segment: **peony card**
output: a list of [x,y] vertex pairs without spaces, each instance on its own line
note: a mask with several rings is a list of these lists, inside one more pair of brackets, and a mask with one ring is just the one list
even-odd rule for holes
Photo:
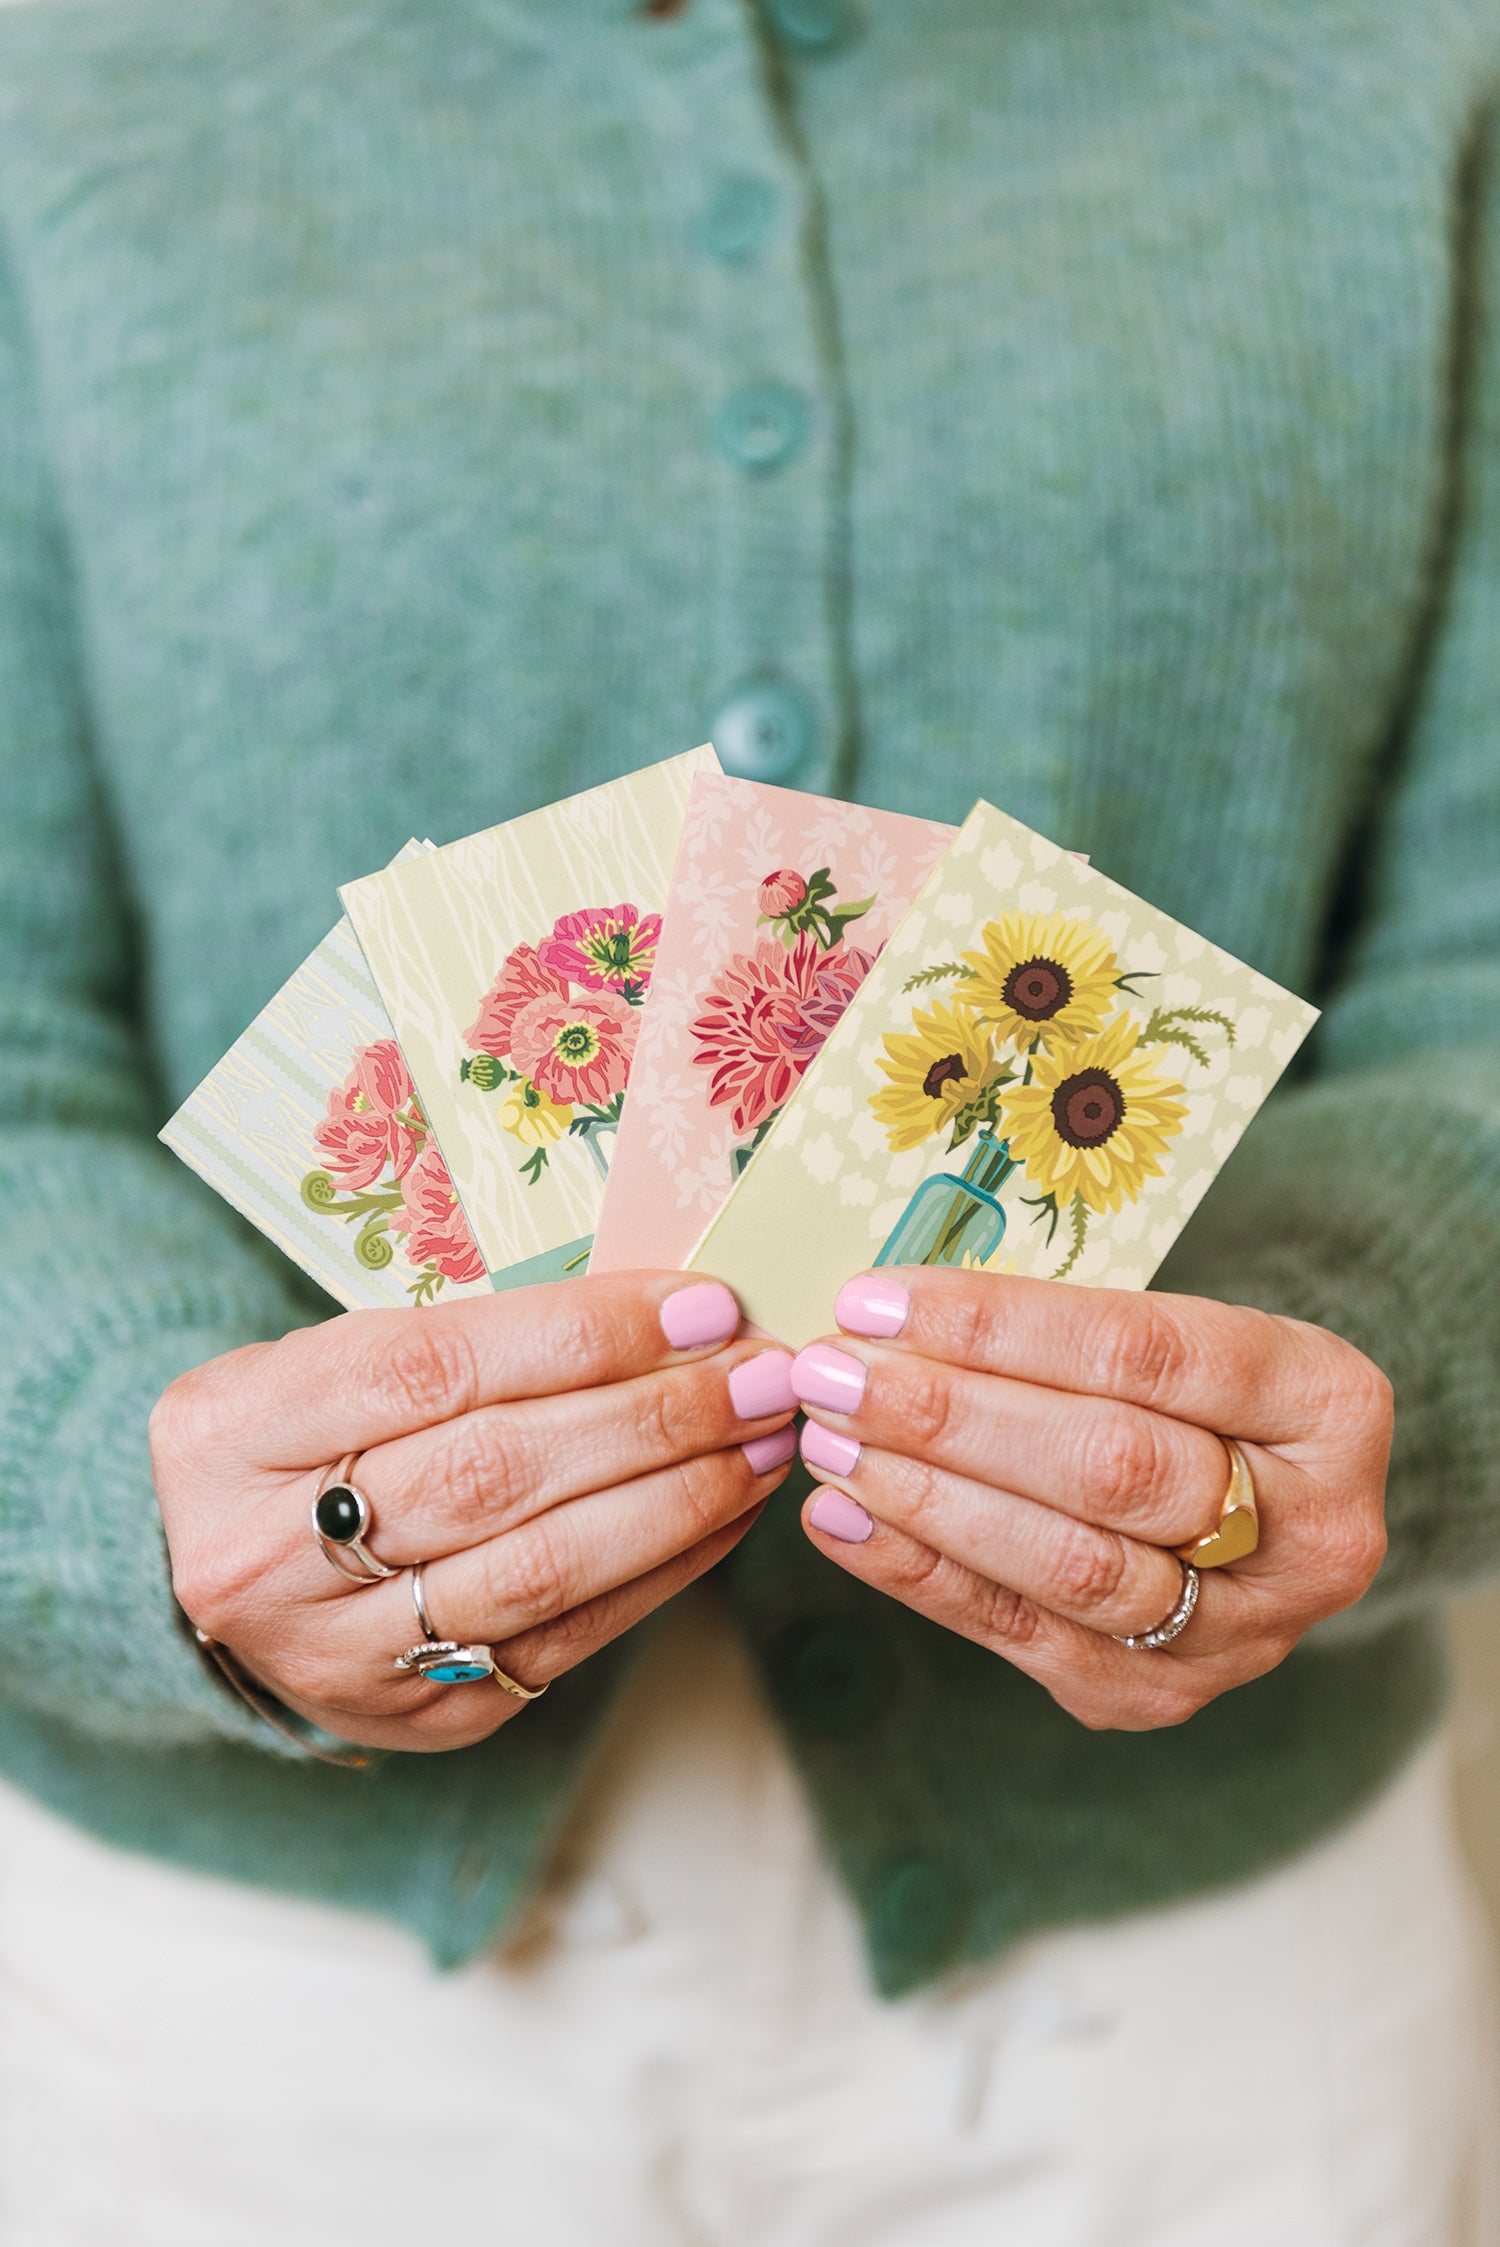
[[718,767],[707,746],[510,821],[348,885],[340,892],[494,1285],[511,1286],[581,1271],[587,1262],[657,952],[671,871],[692,780]]
[[[347,1308],[409,1307],[490,1290],[488,1280],[350,924],[343,918],[161,1130],[161,1140]],[[432,847],[412,842],[402,859]]]
[[681,1266],[811,1064],[894,928],[955,836],[954,828],[709,772],[693,780],[653,975],[589,1266],[591,1271]]
[[734,1286],[750,1319],[795,1347],[829,1329],[837,1287],[868,1265],[952,1264],[1120,1287],[1144,1287],[1317,1017],[1314,1009],[990,805],[980,802],[906,916],[689,1261]]

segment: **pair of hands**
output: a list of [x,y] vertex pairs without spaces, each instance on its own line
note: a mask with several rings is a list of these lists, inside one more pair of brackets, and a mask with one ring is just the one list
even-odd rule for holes
[[[838,1297],[839,1334],[792,1355],[741,1333],[738,1305],[720,1284],[649,1272],[583,1279],[408,1313],[353,1313],[211,1361],[171,1385],[151,1417],[152,1456],[179,1599],[188,1616],[299,1715],[368,1747],[442,1751],[483,1739],[525,1705],[491,1683],[449,1689],[397,1670],[393,1658],[418,1637],[407,1567],[424,1561],[427,1608],[444,1637],[490,1645],[504,1670],[534,1688],[570,1669],[709,1569],[747,1532],[795,1457],[794,1413],[807,1408],[801,1448],[824,1487],[804,1507],[806,1531],[829,1558],[870,1585],[1010,1660],[1088,1726],[1139,1729],[1179,1722],[1218,1694],[1274,1667],[1312,1624],[1358,1599],[1380,1565],[1392,1395],[1382,1374],[1353,1348],[1322,1329],[1196,1298],[1114,1293],[981,1273],[912,1269],[865,1274]],[[1257,1482],[1263,1537],[1253,1557],[1204,1577],[1198,1614],[1168,1652],[1142,1655],[1115,1640],[1159,1623],[1177,1600],[1182,1574],[1169,1549],[1215,1527],[1229,1474],[1221,1433],[1236,1438]],[[403,1573],[361,1589],[331,1569],[310,1532],[310,1506],[329,1465],[350,1453],[373,1514],[370,1548]]]

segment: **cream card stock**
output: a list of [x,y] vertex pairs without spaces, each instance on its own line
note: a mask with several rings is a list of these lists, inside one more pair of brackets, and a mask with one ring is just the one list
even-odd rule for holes
[[662,913],[690,787],[696,774],[719,769],[711,748],[704,747],[490,829],[347,886],[340,892],[492,1279],[503,1287],[583,1270],[596,1222],[661,932]]
[[689,1261],[734,1286],[749,1318],[795,1347],[830,1328],[837,1287],[868,1265],[938,1263],[1143,1288],[1317,1017],[1314,1009],[995,808],[981,801],[904,919]]
[[[287,982],[165,1126],[160,1138],[346,1308],[408,1307],[490,1290],[488,1281],[351,926],[344,918]],[[402,859],[431,847],[412,843]]]

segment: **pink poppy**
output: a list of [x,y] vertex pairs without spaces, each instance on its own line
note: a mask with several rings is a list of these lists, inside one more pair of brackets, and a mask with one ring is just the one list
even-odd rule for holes
[[751,953],[735,955],[707,986],[705,1011],[694,1024],[695,1064],[712,1070],[708,1097],[712,1106],[730,1105],[732,1126],[737,1135],[752,1133],[788,1099],[873,964],[873,956],[841,945],[824,952],[813,934],[803,933],[789,950],[773,939],[760,939]]
[[517,1016],[537,998],[565,996],[567,981],[546,963],[539,949],[523,943],[509,954],[483,1001],[477,1020],[464,1034],[467,1045],[504,1061],[510,1057],[512,1033]]
[[611,908],[592,908],[559,918],[549,939],[540,948],[542,958],[556,974],[591,991],[615,991],[638,999],[644,991],[654,967],[662,923],[660,914],[641,915],[634,904],[623,903]]
[[549,997],[536,999],[516,1017],[512,1033],[511,1057],[515,1066],[547,1097],[561,1104],[600,1105],[625,1088],[640,1017],[622,1000],[607,992],[588,998]]
[[391,1229],[407,1236],[407,1256],[415,1268],[433,1264],[445,1279],[464,1284],[485,1278],[485,1266],[461,1208],[447,1168],[436,1145],[432,1143],[403,1178],[403,1211],[389,1220]]
[[796,910],[803,902],[807,893],[807,883],[796,871],[782,869],[772,873],[760,884],[757,900],[760,912],[768,918],[778,918]]
[[410,1170],[426,1137],[426,1129],[402,1055],[395,1039],[385,1039],[358,1051],[344,1084],[329,1093],[327,1114],[313,1136],[327,1170],[351,1190],[373,1185],[390,1162],[400,1178]]

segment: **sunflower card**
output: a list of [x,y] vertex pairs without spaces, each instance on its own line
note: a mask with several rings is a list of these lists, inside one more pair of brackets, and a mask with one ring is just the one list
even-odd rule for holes
[[[179,1156],[346,1308],[410,1307],[491,1290],[489,1281],[350,924],[342,918],[173,1116],[159,1136]],[[402,859],[432,848],[413,841]]]
[[900,919],[954,838],[952,827],[712,773],[701,773],[692,784],[651,984],[589,1265],[593,1272],[643,1266],[679,1268],[790,1098]]
[[712,748],[700,748],[346,885],[342,897],[493,1284],[506,1287],[580,1272],[586,1265],[654,966],[672,865],[693,778],[718,767]]
[[689,1264],[730,1283],[753,1321],[795,1348],[828,1328],[837,1287],[867,1265],[947,1264],[1129,1288],[1144,1287],[1317,1017],[1314,1009],[987,803],[980,802],[890,940],[741,1180],[696,1247]]

